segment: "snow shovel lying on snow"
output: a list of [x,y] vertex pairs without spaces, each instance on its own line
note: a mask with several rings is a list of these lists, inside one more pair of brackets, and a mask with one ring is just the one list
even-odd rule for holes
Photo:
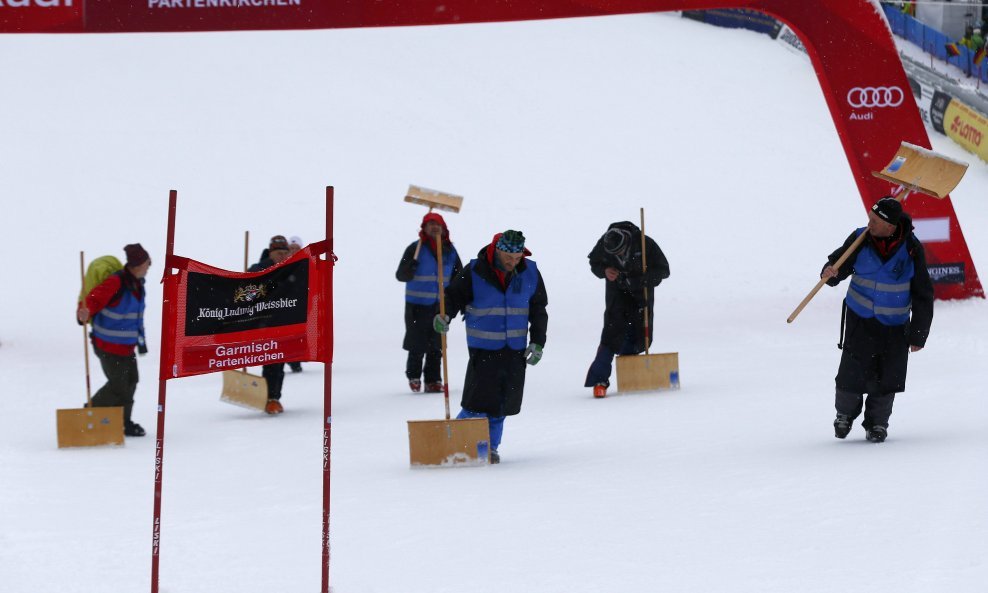
[[[428,420],[408,421],[410,463],[412,467],[443,467],[487,465],[489,461],[490,449],[489,427],[487,418],[450,419],[448,371],[446,349],[446,334],[442,333],[441,340],[445,420]],[[445,316],[444,281],[442,251],[441,246],[437,251],[440,315]],[[431,209],[440,207],[431,202],[410,200],[408,196],[405,200],[426,205]],[[454,211],[460,210],[458,202]]]
[[[891,162],[881,172],[873,172],[873,176],[898,184],[893,197],[901,202],[913,191],[923,193],[942,200],[955,188],[967,171],[968,164],[951,159],[929,150],[903,141]],[[786,320],[791,324],[827,281],[822,277]],[[862,244],[868,233],[863,231],[857,238],[833,264],[833,268],[839,268]]]
[[[264,411],[268,399],[266,378],[247,373],[245,368],[238,371],[234,370],[223,371],[223,386],[220,399],[224,402],[249,408]],[[244,271],[248,271],[249,231],[245,231]]]
[[[645,353],[638,355],[622,355],[616,357],[617,389],[619,393],[642,391],[650,391],[679,388],[679,366],[678,353],[669,353],[649,354],[648,324],[649,314],[647,303],[648,286],[643,286],[645,303],[643,319],[644,325]],[[644,207],[641,208],[642,271],[644,277],[647,272]]]
[[[93,407],[91,396],[87,330],[88,322],[83,327],[87,406],[82,409],[56,409],[57,438],[58,448],[115,445],[124,445],[123,407]],[[80,251],[80,270],[85,286],[84,253]]]

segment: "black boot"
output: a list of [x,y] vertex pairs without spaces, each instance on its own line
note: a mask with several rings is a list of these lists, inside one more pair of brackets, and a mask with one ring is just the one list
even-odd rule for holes
[[885,441],[887,437],[887,429],[883,427],[879,426],[875,426],[868,429],[866,433],[866,439],[871,442],[877,443],[881,443]]
[[499,464],[500,460],[499,453],[495,450],[491,450],[490,453],[490,458],[489,463],[492,464]]
[[850,416],[843,414],[837,414],[836,418],[833,424],[836,438],[843,439],[848,435],[851,429],[853,421]]
[[142,437],[146,435],[145,430],[138,424],[131,421],[126,421],[124,428],[124,435],[130,437]]

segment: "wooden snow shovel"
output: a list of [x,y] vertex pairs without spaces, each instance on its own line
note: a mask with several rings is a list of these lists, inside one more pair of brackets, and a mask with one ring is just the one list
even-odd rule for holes
[[[891,162],[881,172],[873,172],[873,176],[898,184],[893,197],[901,202],[913,191],[923,193],[942,200],[956,187],[966,172],[969,165],[903,141]],[[800,303],[787,319],[787,323],[792,323],[809,302],[826,283],[827,279],[821,278],[815,286]],[[838,269],[862,244],[868,234],[866,229],[831,266]]]
[[[669,353],[649,354],[650,345],[648,336],[649,320],[649,311],[647,303],[648,286],[643,281],[644,304],[645,302],[643,319],[644,327],[645,353],[640,355],[621,355],[616,357],[617,389],[619,393],[673,389],[679,389],[679,366],[678,353]],[[642,252],[642,264],[643,280],[647,272],[644,208],[640,208]]]
[[[446,333],[441,333],[441,343],[445,413],[445,420],[428,420],[408,421],[410,463],[412,467],[443,467],[487,465],[489,461],[490,445],[488,418],[451,419],[450,415],[447,359],[446,350]],[[443,274],[442,243],[441,236],[437,238],[438,279],[440,315],[445,317],[444,281]]]
[[[247,373],[246,369],[222,371],[223,385],[220,400],[231,404],[258,410],[264,411],[268,397],[267,383],[265,378]],[[244,271],[248,271],[249,231],[245,231]]]
[[427,206],[430,212],[434,209],[458,213],[462,207],[463,197],[413,185],[410,185],[404,199],[407,202]]
[[[57,438],[58,448],[112,445],[124,445],[123,406],[105,407],[92,407],[88,348],[87,323],[83,327],[87,406],[82,409],[56,409]],[[85,283],[84,252],[80,252],[80,267],[83,286]]]

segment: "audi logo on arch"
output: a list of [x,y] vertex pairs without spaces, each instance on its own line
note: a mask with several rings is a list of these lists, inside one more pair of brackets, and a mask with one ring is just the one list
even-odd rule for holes
[[855,87],[850,90],[847,95],[848,103],[854,108],[870,108],[897,107],[902,104],[905,96],[904,92],[901,88],[896,86],[888,87]]

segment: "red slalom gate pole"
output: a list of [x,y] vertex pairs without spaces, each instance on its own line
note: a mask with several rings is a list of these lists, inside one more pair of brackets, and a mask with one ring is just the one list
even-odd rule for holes
[[322,593],[330,593],[330,552],[331,548],[330,535],[331,438],[332,420],[332,369],[333,347],[333,274],[334,265],[333,222],[334,189],[331,185],[326,190],[326,232],[327,250],[325,262],[327,269],[323,280],[324,284],[323,289],[326,305],[324,309],[324,321],[328,330],[329,341],[326,361],[324,365],[324,424],[323,447],[323,507],[322,560]]
[[[158,412],[157,416],[155,458],[152,550],[151,573],[151,593],[158,593],[159,579],[159,560],[160,538],[163,459],[165,418],[166,382],[159,372]],[[177,190],[170,190],[164,278],[170,275],[172,258],[174,251],[174,235],[177,204]],[[169,309],[172,305],[167,298],[167,287],[163,304],[162,325],[160,353],[160,365],[165,365],[167,346],[171,346],[167,341],[171,319]]]

